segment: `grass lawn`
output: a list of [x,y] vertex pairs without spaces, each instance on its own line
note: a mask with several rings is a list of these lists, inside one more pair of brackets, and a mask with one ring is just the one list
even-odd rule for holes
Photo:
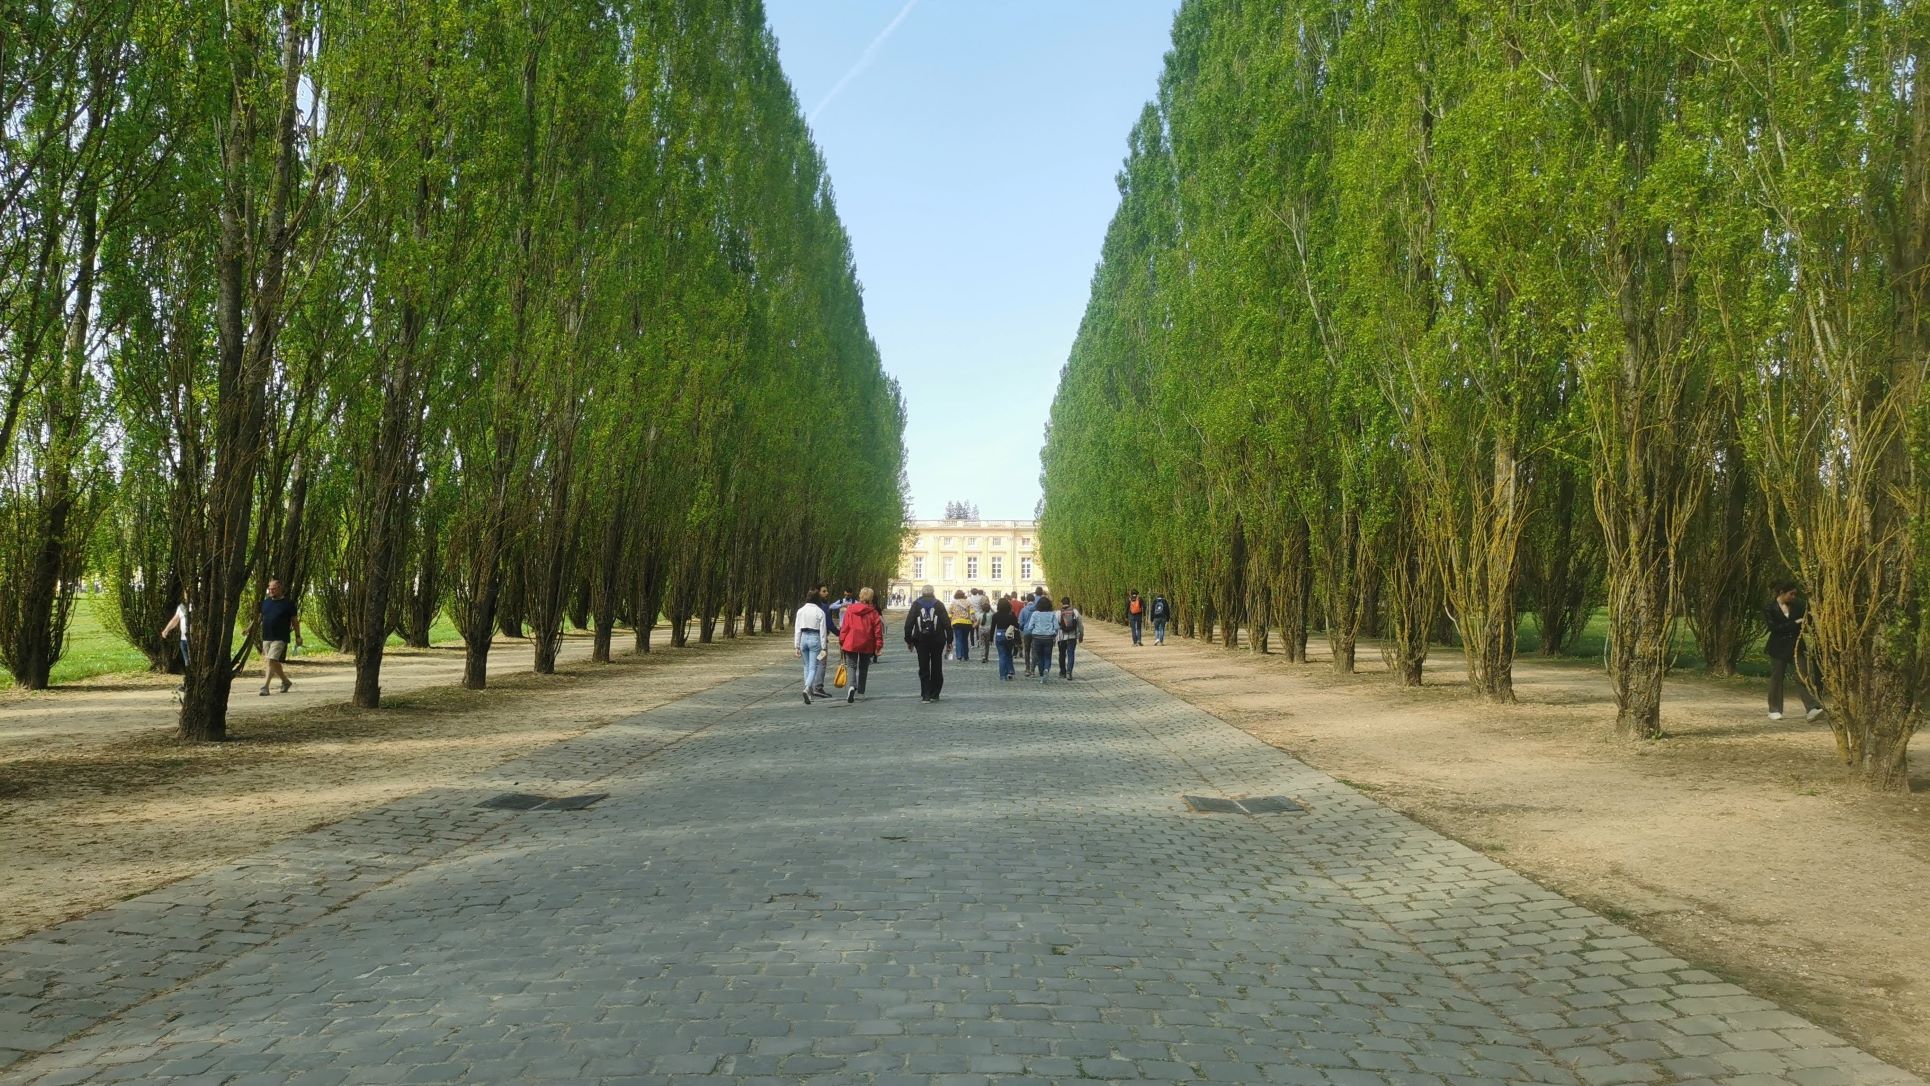
[[[73,617],[68,630],[63,655],[51,671],[53,685],[76,683],[95,676],[144,672],[149,669],[146,657],[105,626],[101,619],[110,605],[106,597],[83,597],[77,600]],[[438,644],[461,638],[446,614],[440,614],[431,629],[431,643]],[[0,669],[0,690],[13,689],[12,677]],[[391,637],[387,644],[396,647],[402,646],[401,638]],[[320,648],[322,643],[311,637],[308,644]]]
[[[1585,627],[1565,656],[1572,658],[1588,660],[1605,666],[1608,615],[1605,608],[1599,608],[1591,614]],[[1687,622],[1678,620],[1673,633],[1673,646],[1677,656],[1674,671],[1701,671],[1706,664]],[[1523,656],[1538,652],[1540,645],[1538,617],[1531,613],[1522,613],[1518,628],[1517,651]],[[1745,651],[1737,667],[1740,674],[1759,677],[1768,676],[1769,665],[1760,640]]]

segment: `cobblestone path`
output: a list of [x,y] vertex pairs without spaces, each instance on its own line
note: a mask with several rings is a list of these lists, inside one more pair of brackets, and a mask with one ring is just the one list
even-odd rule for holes
[[[1914,1083],[1919,1081],[1452,842],[1088,654],[1074,683],[993,682],[991,665],[953,665],[942,703],[920,705],[908,656],[896,650],[875,675],[868,703],[802,705],[791,670],[768,672],[552,747],[462,791],[428,793],[285,843],[259,857],[0,947],[0,1083],[144,1082],[241,1083],[994,1083],[1100,1081],[1377,1084],[1498,1083]],[[501,791],[610,795],[583,811],[492,811],[475,803]],[[1188,813],[1180,797],[1291,796],[1307,810],[1263,815]]]

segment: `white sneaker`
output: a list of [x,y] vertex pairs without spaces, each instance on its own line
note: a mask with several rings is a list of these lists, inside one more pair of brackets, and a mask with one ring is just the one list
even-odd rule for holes
[[1825,712],[1821,706],[1808,710],[1805,716],[1807,721],[1813,721],[1817,719]]
[[1784,714],[1780,712],[1768,712],[1768,718],[1773,721],[1779,721],[1783,719]]

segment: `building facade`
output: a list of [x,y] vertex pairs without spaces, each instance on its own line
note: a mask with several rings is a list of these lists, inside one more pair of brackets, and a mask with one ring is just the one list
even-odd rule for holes
[[927,583],[935,586],[941,599],[949,599],[954,590],[978,588],[994,594],[1029,590],[1048,583],[1038,555],[1035,522],[1011,520],[933,520],[912,522],[898,572],[886,596],[892,606],[905,606]]

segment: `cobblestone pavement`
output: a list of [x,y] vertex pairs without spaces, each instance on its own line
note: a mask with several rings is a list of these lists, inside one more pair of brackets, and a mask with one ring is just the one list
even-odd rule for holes
[[[942,703],[920,705],[908,656],[896,651],[875,674],[868,703],[802,705],[789,668],[726,685],[508,764],[470,790],[427,793],[279,845],[255,859],[0,946],[0,1083],[151,1082],[315,1084],[481,1082],[970,1084],[1093,1081],[1370,1084],[1507,1083],[1916,1083],[1920,1081],[1371,801],[1324,775],[1087,654],[1074,683],[993,682],[991,665],[953,665]],[[505,789],[544,794],[610,793],[589,810],[510,812],[474,806]],[[1180,796],[1292,796],[1305,813],[1192,815]]]

